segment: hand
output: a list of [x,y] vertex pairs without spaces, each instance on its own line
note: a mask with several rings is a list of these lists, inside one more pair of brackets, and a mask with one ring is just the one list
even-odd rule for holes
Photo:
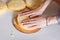
[[[42,15],[43,9],[35,9],[37,10],[33,10],[29,12],[21,13],[20,14],[21,16],[25,16],[34,17],[40,15]],[[29,10],[27,9],[26,9],[24,10]],[[40,11],[41,11],[41,12],[40,13]]]
[[47,17],[47,20],[46,17],[40,17],[32,18],[28,20],[23,21],[24,26],[33,27],[38,27],[43,28],[47,26],[48,24],[48,26],[52,24],[57,24],[58,23],[57,18],[57,16],[50,16],[52,17]]
[[19,14],[23,16],[28,16],[32,17],[40,15],[42,15],[45,10],[47,7],[51,2],[51,0],[47,0],[43,5],[44,6],[40,6],[38,9],[28,12]]
[[29,27],[35,27],[44,28],[46,25],[46,18],[44,17],[35,17],[37,18],[32,18],[28,20],[23,21],[23,25]]

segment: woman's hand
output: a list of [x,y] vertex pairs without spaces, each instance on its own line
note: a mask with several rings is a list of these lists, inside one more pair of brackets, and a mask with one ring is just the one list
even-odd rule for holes
[[28,20],[23,21],[23,25],[29,27],[37,27],[44,28],[46,25],[46,18],[44,17],[35,17],[37,18],[32,18]]
[[27,16],[34,17],[40,15],[42,15],[45,10],[47,7],[51,2],[51,0],[47,0],[43,5],[44,6],[40,6],[37,10],[35,10],[28,12],[19,14],[22,16]]
[[23,21],[24,26],[25,26],[32,27],[30,26],[34,27],[38,27],[43,28],[47,26],[48,24],[48,26],[52,24],[57,24],[58,23],[57,16],[54,16],[50,17],[46,17],[48,18],[44,17],[40,17],[32,18],[28,20]]

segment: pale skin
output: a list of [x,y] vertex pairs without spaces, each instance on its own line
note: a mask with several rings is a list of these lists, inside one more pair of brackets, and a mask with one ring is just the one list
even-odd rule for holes
[[[35,27],[39,27],[43,28],[52,24],[57,24],[58,22],[56,18],[57,18],[57,16],[54,16],[50,17],[40,17],[32,18],[28,20],[23,21],[24,26],[26,26],[31,27],[29,26]],[[47,18],[47,19],[46,20],[46,18]]]
[[[35,26],[43,28],[48,25],[48,26],[52,24],[57,24],[58,23],[57,18],[57,16],[45,17],[43,17],[39,16],[39,17],[28,19],[30,20],[27,20],[23,21],[24,26],[30,26],[35,27]],[[53,0],[56,2],[59,4],[60,4],[60,0]],[[37,11],[33,13],[38,13],[40,16],[39,11]],[[30,15],[31,13],[32,15],[34,17],[34,15],[33,15],[31,12],[29,15],[28,13],[27,15],[30,16],[32,16]],[[25,16],[25,15],[21,15],[24,16]]]

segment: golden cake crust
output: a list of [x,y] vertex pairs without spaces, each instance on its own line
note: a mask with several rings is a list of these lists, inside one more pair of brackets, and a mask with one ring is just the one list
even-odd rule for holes
[[[21,32],[29,34],[32,33],[34,33],[40,30],[42,28],[34,27],[26,27],[21,23],[23,19],[21,21],[18,15],[17,18],[16,16],[13,20],[13,24],[15,28]],[[24,19],[25,19],[25,18],[24,17]],[[27,17],[27,19],[28,19],[28,18]],[[20,22],[19,23],[19,21],[20,21]]]

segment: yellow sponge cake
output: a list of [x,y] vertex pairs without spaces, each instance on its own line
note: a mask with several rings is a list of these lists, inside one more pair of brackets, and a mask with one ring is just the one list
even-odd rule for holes
[[32,9],[36,9],[36,8],[40,7],[40,6],[42,2],[41,0],[26,0],[26,4],[28,8]]
[[26,6],[24,1],[22,0],[11,0],[9,1],[8,2],[8,8],[14,11],[18,11],[23,10]]
[[0,12],[5,12],[7,8],[7,7],[6,3],[2,2],[0,2]]

